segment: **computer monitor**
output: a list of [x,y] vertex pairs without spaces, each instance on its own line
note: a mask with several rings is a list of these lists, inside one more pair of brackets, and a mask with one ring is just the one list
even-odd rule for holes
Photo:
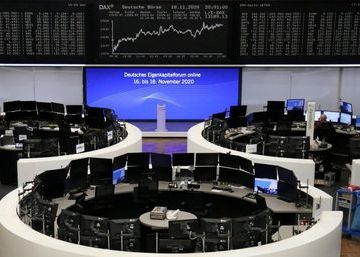
[[183,220],[169,221],[169,237],[173,239],[176,238],[189,238],[191,232],[192,233],[199,233],[200,231],[200,227],[199,223],[197,219],[190,219],[186,220]]
[[357,130],[359,130],[360,128],[360,115],[358,115],[356,116],[355,125]]
[[133,166],[144,167],[149,168],[150,158],[150,153],[146,152],[139,152],[135,153],[128,153],[127,156],[127,166]]
[[125,181],[129,183],[138,183],[142,176],[142,174],[147,174],[151,172],[149,168],[148,167],[136,166],[127,166],[127,168],[125,171]]
[[84,158],[82,159],[72,160],[69,165],[69,177],[66,182],[67,184],[67,192],[74,192],[82,190],[87,188],[88,186],[87,176],[88,174],[88,158]]
[[287,169],[283,167],[277,166],[279,180],[282,181],[292,184],[296,185],[297,183],[297,178],[292,170]]
[[335,123],[338,123],[339,121],[339,119],[340,113],[335,111],[323,111],[323,115],[324,113],[327,117],[327,121]]
[[255,169],[255,177],[258,178],[263,178],[272,179],[276,180],[277,178],[277,167],[278,166],[265,164],[255,163],[254,167]]
[[217,174],[217,170],[216,166],[195,166],[195,168],[193,172],[194,176],[194,180],[198,182],[204,182],[215,181],[216,179]]
[[63,197],[64,195],[65,190],[64,185],[68,170],[65,168],[62,169],[48,170],[36,176],[35,181],[37,181],[41,186],[40,185],[41,195],[42,195],[44,199],[50,200],[54,198]]
[[3,111],[6,112],[12,112],[19,111],[21,110],[21,106],[20,101],[7,101],[9,102],[4,102],[3,105]]
[[284,112],[285,102],[283,101],[268,101],[267,104],[267,113],[268,119],[270,119],[272,121],[276,121],[283,120],[284,118]]
[[289,121],[303,121],[305,120],[304,111],[305,110],[292,110],[287,112],[286,120]]
[[36,102],[38,112],[52,112],[52,107],[50,102]]
[[225,119],[225,123],[227,128],[235,128],[246,127],[247,125],[247,117],[236,117],[234,118],[230,117]]
[[225,120],[226,115],[226,111],[222,112],[212,114],[212,119]]
[[83,106],[81,105],[66,105],[66,113],[69,114],[83,114]]
[[216,153],[196,153],[195,156],[196,159],[195,164],[197,166],[217,166],[218,162],[218,154]]
[[353,110],[352,108],[352,104],[348,102],[342,101],[340,101],[340,112],[343,113],[352,114]]
[[90,183],[94,185],[108,184],[112,184],[113,177],[112,160],[113,159],[97,158],[90,158]]
[[64,109],[65,109],[63,104],[59,103],[51,102],[52,110],[53,112],[57,113],[64,114]]
[[340,116],[339,123],[346,125],[351,125],[351,123],[352,115],[347,113],[340,113]]
[[246,116],[247,106],[248,105],[238,105],[234,106],[230,106],[230,111],[229,115],[231,119],[232,118],[242,117]]
[[152,168],[153,167],[171,167],[171,155],[169,154],[155,153],[151,153],[150,157],[151,161]]
[[36,103],[35,101],[22,101],[20,102],[21,108],[21,110],[24,111],[35,111],[37,110]]
[[242,185],[248,188],[252,189],[254,188],[255,178],[254,174],[246,172],[240,170],[239,175],[240,185]]
[[304,110],[305,99],[287,99],[287,103],[286,105],[287,111],[300,110]]
[[103,108],[99,108],[86,106],[85,109],[85,114],[86,112],[85,118],[86,124],[91,128],[95,128],[104,129],[106,125],[105,114]]
[[286,182],[282,181],[278,181],[278,198],[285,201],[290,202],[295,202],[297,199],[297,186],[293,184]]
[[195,162],[194,153],[173,153],[172,156],[172,165],[175,166],[194,166]]
[[322,111],[318,110],[316,112],[315,110],[314,116],[314,120],[317,121],[318,121],[322,113]]
[[240,165],[240,169],[241,169],[245,171],[253,174],[254,172],[254,168],[251,160],[244,158],[240,156],[239,157]]
[[243,181],[242,181],[240,177],[240,173],[241,171],[239,169],[223,167],[219,167],[219,174],[218,181],[235,185],[241,185]]
[[125,179],[125,168],[127,160],[127,156],[125,153],[124,155],[116,156],[113,161],[112,168],[113,180],[113,184],[117,184],[123,182]]
[[224,167],[239,169],[240,167],[241,159],[240,161],[240,156],[233,155],[229,154],[225,154],[221,153],[219,155],[219,166]]
[[255,178],[255,182],[254,189],[255,192],[259,192],[272,195],[277,195],[277,183],[278,181],[274,179],[262,178]]

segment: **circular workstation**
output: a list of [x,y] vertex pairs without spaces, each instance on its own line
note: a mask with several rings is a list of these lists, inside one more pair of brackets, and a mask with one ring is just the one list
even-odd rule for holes
[[59,103],[49,102],[21,101],[4,102],[5,115],[1,117],[0,124],[1,141],[0,152],[0,161],[6,164],[1,167],[0,176],[2,184],[19,185],[33,179],[35,175],[49,169],[54,169],[64,167],[69,164],[70,160],[77,158],[92,157],[103,157],[112,158],[117,154],[132,151],[141,151],[141,133],[135,126],[120,121],[110,108],[97,108],[79,105],[64,105]]
[[[298,178],[303,182],[313,185],[315,179],[323,179],[325,171],[336,171],[336,177],[340,176],[342,167],[352,159],[357,159],[358,133],[352,123],[350,113],[342,109],[338,111],[314,110],[313,117],[307,117],[309,124],[305,122],[304,107],[305,99],[288,99],[285,107],[285,101],[267,101],[266,111],[247,114],[247,105],[231,106],[228,112],[214,113],[208,120],[191,128],[188,132],[188,152],[206,151],[227,152],[248,158],[257,163],[263,163],[282,166],[293,170]],[[328,117],[328,121],[316,121],[321,117]],[[315,140],[310,143],[310,136],[311,132]]]
[[[215,256],[217,250],[227,256],[279,256],[279,254],[297,256],[309,256],[309,253],[315,253],[319,256],[325,256],[324,247],[327,247],[326,256],[339,256],[340,247],[336,242],[340,241],[342,213],[331,211],[331,197],[313,187],[305,188],[280,189],[279,195],[294,197],[294,199],[279,197],[265,193],[254,194],[254,174],[244,170],[240,167],[234,168],[233,163],[244,161],[240,157],[223,154],[190,153],[168,155],[152,153],[129,153],[107,161],[95,158],[73,161],[66,168],[59,170],[50,170],[41,174],[21,189],[12,191],[0,203],[0,207],[4,210],[0,215],[0,245],[6,256],[18,256],[28,249],[33,249],[26,256],[38,256],[46,252],[46,256],[144,256],[153,256],[157,253],[166,253],[170,254],[188,252],[193,256],[207,255]],[[277,177],[283,178],[284,174],[290,179],[296,179],[291,171],[278,171]],[[295,225],[297,236],[290,233]],[[215,179],[207,175],[215,173]],[[19,244],[29,246],[19,248]],[[160,219],[163,225],[157,226]]]

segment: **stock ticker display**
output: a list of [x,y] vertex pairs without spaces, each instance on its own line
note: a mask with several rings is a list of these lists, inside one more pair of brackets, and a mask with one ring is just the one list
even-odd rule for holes
[[313,1],[295,0],[251,0],[207,1],[203,0],[193,1],[152,0],[144,1],[108,1],[104,0],[72,1],[46,1],[4,0],[0,5],[0,63],[47,63],[106,64],[271,64],[360,64],[360,2],[352,0]]

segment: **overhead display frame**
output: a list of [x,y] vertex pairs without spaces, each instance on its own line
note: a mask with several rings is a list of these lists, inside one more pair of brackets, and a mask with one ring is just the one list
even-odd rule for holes
[[0,7],[0,64],[64,64],[97,65],[157,64],[190,65],[287,65],[316,64],[322,65],[335,64],[360,65],[360,2],[353,0],[312,1],[308,0],[267,0],[189,1],[154,0],[144,1],[109,1],[103,0],[75,1],[46,1],[4,0]]

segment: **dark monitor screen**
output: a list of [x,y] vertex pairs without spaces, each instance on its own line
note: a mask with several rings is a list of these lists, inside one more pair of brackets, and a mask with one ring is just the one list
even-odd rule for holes
[[240,165],[240,169],[244,170],[245,171],[253,174],[254,172],[252,161],[248,159],[244,158],[240,156],[239,155]]
[[214,181],[216,180],[217,170],[216,166],[196,166],[193,172],[195,181],[201,182],[210,181]]
[[357,115],[356,118],[355,125],[357,129],[360,129],[360,115]]
[[4,102],[3,104],[3,108],[4,112],[19,111],[21,110],[21,106],[20,101],[10,101],[8,102]]
[[113,161],[113,170],[115,170],[119,168],[122,168],[126,166],[127,156],[125,153],[124,155],[116,156]]
[[195,163],[194,157],[194,153],[173,153],[172,156],[172,165],[175,166],[194,166],[194,161]]
[[254,187],[255,182],[255,178],[254,174],[248,173],[249,172],[240,171],[239,173],[240,177],[239,180],[241,181],[240,184],[248,188],[253,189]]
[[245,105],[238,105],[236,106],[230,106],[230,111],[229,116],[232,118],[242,117],[246,116],[247,106]]
[[149,168],[150,158],[150,153],[146,152],[140,152],[138,153],[128,153],[127,156],[127,166],[136,166]]
[[196,160],[195,162],[195,166],[217,166],[218,162],[218,154],[216,153],[196,153],[195,156]]
[[188,219],[190,220],[185,220],[169,221],[169,234],[170,238],[189,238],[190,233],[198,233],[200,232],[200,228],[198,220],[194,219]]
[[296,185],[291,184],[286,182],[280,181],[278,181],[278,197],[283,200],[289,202],[295,202],[297,199],[297,189]]
[[113,175],[112,163],[112,159],[98,158],[90,158],[90,172],[91,184],[97,185],[100,184],[110,184],[112,183]]
[[24,111],[35,111],[37,110],[36,106],[36,102],[34,101],[22,101],[20,102],[21,108],[21,110]]
[[227,154],[220,153],[219,156],[219,164],[221,167],[225,167],[238,169],[240,168],[240,164],[241,162],[240,157],[235,155]]
[[66,113],[69,114],[82,114],[83,112],[83,106],[81,105],[66,105]]
[[78,189],[83,189],[87,187],[88,183],[87,184],[88,166],[88,158],[84,158],[82,159],[72,160],[69,165],[70,173],[69,171],[68,187],[68,191],[70,191]]
[[106,120],[105,121],[105,116],[103,108],[98,108],[85,106],[85,114],[86,112],[85,119],[85,120],[87,124],[90,128],[97,128],[101,129],[105,128],[105,124]]
[[151,163],[153,168],[156,167],[171,167],[171,155],[167,154],[155,153],[151,153]]
[[255,163],[254,167],[255,169],[255,176],[256,178],[260,178],[277,179],[277,167],[278,166],[265,164]]
[[227,128],[233,128],[246,127],[247,125],[247,118],[245,117],[237,117],[233,118],[229,117],[230,118],[226,118],[226,120],[225,120]]
[[340,113],[340,117],[339,122],[342,124],[347,125],[351,125],[352,115],[347,113]]
[[38,179],[41,184],[41,186],[42,196],[46,199],[51,199],[61,197],[65,196],[64,195],[64,187],[65,179],[67,175],[67,168],[62,168],[64,169],[48,170],[35,177],[37,181]]
[[148,167],[134,166],[127,166],[127,168],[125,172],[125,180],[130,183],[134,183],[139,182],[143,174],[147,174],[151,172],[150,171]]
[[51,102],[52,107],[52,111],[57,113],[61,113],[64,114],[64,105],[59,103]]
[[297,184],[297,179],[293,171],[279,166],[278,167],[277,169],[278,171],[279,180],[282,181],[292,184]]
[[285,102],[283,101],[267,101],[267,112],[282,112],[282,113],[284,112]]
[[344,101],[341,101],[340,104],[340,112],[343,113],[352,114],[353,110],[352,108],[352,104]]
[[52,108],[51,103],[47,102],[38,102],[36,103],[37,107],[37,110],[40,112],[51,112],[52,110]]
[[220,167],[219,170],[219,176],[218,181],[235,185],[240,185],[244,182],[241,179],[240,172],[242,172],[238,169],[224,167]]
[[287,106],[287,111],[298,110],[304,110],[305,99],[288,99],[287,101],[286,108]]

